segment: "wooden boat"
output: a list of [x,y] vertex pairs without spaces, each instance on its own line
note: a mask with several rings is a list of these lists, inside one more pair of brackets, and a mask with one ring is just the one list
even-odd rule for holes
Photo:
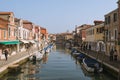
[[7,71],[11,73],[14,72],[20,72],[21,70],[21,68],[19,64],[13,64],[8,66],[9,71]]
[[83,66],[88,72],[92,72],[99,73],[103,71],[103,69],[100,64],[100,63],[95,60],[96,59],[88,58],[84,58],[83,61],[82,66],[83,64]]

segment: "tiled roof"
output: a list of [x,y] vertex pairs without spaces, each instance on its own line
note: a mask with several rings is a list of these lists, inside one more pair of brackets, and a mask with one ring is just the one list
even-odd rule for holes
[[14,19],[16,22],[20,20],[21,19],[15,18]]
[[23,20],[24,25],[25,24],[29,24],[27,23],[31,24],[33,23],[27,20]]
[[9,15],[14,12],[0,12],[1,15]]
[[47,30],[45,29],[47,28],[42,27],[39,28]]

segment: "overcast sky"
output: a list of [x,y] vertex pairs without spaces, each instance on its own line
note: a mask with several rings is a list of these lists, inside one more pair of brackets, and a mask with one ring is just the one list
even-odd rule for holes
[[15,17],[20,18],[31,21],[32,22],[36,24],[46,28],[46,30],[47,28],[49,33],[57,33],[66,32],[67,30],[72,31],[75,29],[75,25],[89,24],[93,24],[93,21],[96,20],[104,20],[104,15],[108,13],[117,8],[117,1],[119,0],[0,0],[0,11],[9,11],[14,12]]

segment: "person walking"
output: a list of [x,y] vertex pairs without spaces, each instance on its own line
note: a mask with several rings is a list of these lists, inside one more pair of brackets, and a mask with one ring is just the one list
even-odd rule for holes
[[113,49],[111,49],[110,54],[110,61],[113,61],[113,57],[114,53]]
[[114,61],[117,61],[117,55],[118,57],[117,53],[117,50],[115,48],[114,53]]
[[6,61],[8,58],[8,50],[6,48],[4,52],[5,57]]

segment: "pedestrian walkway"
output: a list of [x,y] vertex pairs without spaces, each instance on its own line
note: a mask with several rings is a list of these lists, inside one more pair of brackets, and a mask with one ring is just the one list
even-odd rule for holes
[[0,73],[7,69],[7,68],[13,64],[18,63],[18,62],[27,58],[31,55],[35,53],[33,52],[37,50],[38,49],[33,49],[33,50],[32,52],[29,48],[29,50],[21,52],[16,53],[16,54],[9,57],[8,58],[7,62],[5,59],[0,60]]

